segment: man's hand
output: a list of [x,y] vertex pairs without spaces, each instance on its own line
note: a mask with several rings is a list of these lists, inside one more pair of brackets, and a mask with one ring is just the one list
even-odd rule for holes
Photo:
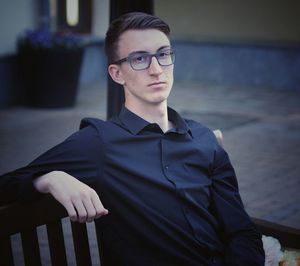
[[64,172],[58,171],[53,171],[37,178],[33,181],[36,188],[39,192],[45,193],[49,193],[66,208],[69,216],[72,221],[85,222],[90,222],[104,215],[108,214],[108,210],[104,208],[96,192],[91,188],[87,185],[81,182],[72,176]]

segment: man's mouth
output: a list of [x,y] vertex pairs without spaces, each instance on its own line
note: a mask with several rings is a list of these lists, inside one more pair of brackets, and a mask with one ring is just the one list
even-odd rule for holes
[[163,81],[156,81],[158,82],[154,82],[147,85],[150,87],[151,86],[155,86],[164,85],[167,83]]

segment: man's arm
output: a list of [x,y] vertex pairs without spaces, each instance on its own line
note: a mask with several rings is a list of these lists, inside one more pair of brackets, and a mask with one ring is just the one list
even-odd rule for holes
[[223,149],[219,148],[215,155],[215,160],[212,178],[213,182],[211,191],[212,195],[212,210],[219,221],[221,225],[222,237],[226,247],[225,254],[226,265],[260,266],[264,266],[264,252],[260,234],[256,229],[253,223],[245,210],[239,194],[237,181],[234,170],[230,162],[227,154]]
[[103,148],[100,136],[95,128],[90,126],[80,130],[58,145],[44,153],[27,166],[1,176],[0,177],[0,205],[6,205],[16,201],[27,201],[34,200],[41,196],[41,193],[50,193],[65,207],[72,220],[85,221],[89,221],[99,216],[106,214],[107,210],[103,206],[97,194],[92,188],[98,183],[101,176],[100,172],[102,167]]

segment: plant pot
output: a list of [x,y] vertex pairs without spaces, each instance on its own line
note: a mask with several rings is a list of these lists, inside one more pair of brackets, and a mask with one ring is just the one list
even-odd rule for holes
[[74,106],[76,102],[80,73],[83,52],[83,48],[73,49],[34,49],[27,46],[25,47],[19,47],[20,68],[23,82],[26,92],[27,104],[33,107],[48,108],[53,108],[70,107]]

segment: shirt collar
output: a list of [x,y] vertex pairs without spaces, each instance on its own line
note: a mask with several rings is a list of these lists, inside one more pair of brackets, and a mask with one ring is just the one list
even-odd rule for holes
[[[150,124],[150,123],[129,110],[124,106],[123,106],[118,117],[120,121],[132,134],[136,135],[147,126]],[[170,121],[174,124],[175,128],[173,131],[174,132],[181,134],[189,133],[192,136],[191,130],[190,129],[185,121],[176,111],[169,107],[168,108],[168,117]]]

